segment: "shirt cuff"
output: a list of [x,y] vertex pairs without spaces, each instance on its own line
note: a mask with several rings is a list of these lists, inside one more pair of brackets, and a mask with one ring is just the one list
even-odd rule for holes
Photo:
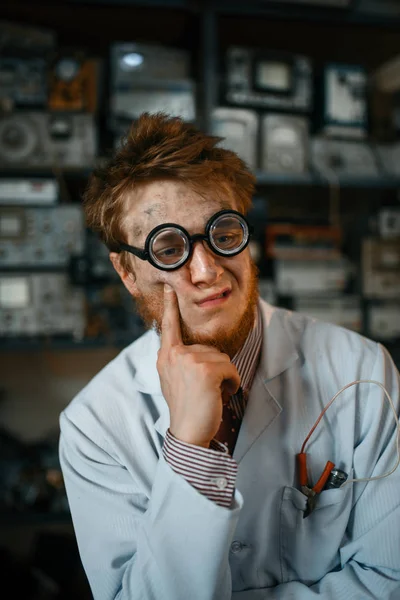
[[230,508],[232,504],[238,465],[230,455],[224,445],[216,440],[212,440],[209,449],[186,443],[176,438],[168,429],[166,435],[162,451],[166,461],[175,472],[182,476],[195,488],[210,500],[223,507]]

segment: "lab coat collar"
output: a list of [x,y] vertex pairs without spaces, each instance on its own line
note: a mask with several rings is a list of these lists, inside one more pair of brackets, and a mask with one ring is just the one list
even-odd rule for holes
[[297,347],[289,326],[289,321],[292,314],[290,311],[280,309],[272,306],[260,299],[259,307],[261,311],[263,326],[263,337],[262,350],[259,369],[260,377],[266,382],[272,380],[286,370],[298,357]]
[[263,323],[263,341],[260,361],[250,393],[243,420],[240,427],[238,439],[234,449],[233,458],[239,464],[258,438],[263,435],[282,410],[281,400],[282,392],[282,380],[279,376],[291,366],[299,357],[294,340],[289,331],[288,323],[291,313],[274,307],[262,301],[260,306]]

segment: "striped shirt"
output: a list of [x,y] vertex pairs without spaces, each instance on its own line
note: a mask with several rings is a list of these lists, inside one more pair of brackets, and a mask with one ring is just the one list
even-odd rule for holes
[[[187,443],[175,438],[168,428],[163,447],[163,454],[166,461],[174,471],[181,475],[194,487],[201,493],[221,506],[230,507],[233,499],[238,465],[230,455],[225,445],[215,439],[211,441],[209,449]],[[259,309],[257,309],[255,324],[242,347],[232,360],[238,371],[241,382],[240,392],[231,397],[230,404],[233,414],[237,417],[239,427],[244,415],[248,397],[258,364],[261,352],[262,340],[262,322]]]

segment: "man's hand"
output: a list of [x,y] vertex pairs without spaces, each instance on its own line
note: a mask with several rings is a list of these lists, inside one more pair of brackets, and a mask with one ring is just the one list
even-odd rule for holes
[[171,287],[164,284],[164,311],[162,324],[161,347],[159,351],[157,365],[163,394],[169,406],[170,414],[170,431],[176,438],[188,443],[208,448],[210,442],[217,433],[221,423],[223,406],[222,400],[237,392],[240,384],[240,378],[236,368],[230,361],[229,356],[209,346],[197,344],[186,346],[182,343],[177,297]]

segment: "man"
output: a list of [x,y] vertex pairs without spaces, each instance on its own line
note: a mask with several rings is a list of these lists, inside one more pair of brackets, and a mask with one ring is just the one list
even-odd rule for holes
[[[232,152],[216,147],[217,139],[203,134],[190,125],[162,115],[143,115],[131,130],[117,156],[95,173],[86,193],[85,204],[89,225],[99,231],[110,251],[110,259],[151,330],[127,348],[88,384],[61,416],[60,457],[82,560],[96,600],[181,600],[356,599],[400,597],[400,469],[381,479],[364,481],[387,474],[396,462],[396,422],[381,386],[369,382],[350,386],[336,399],[306,444],[308,479],[301,482],[296,457],[321,411],[341,388],[354,381],[374,380],[385,386],[399,411],[399,376],[385,348],[354,333],[258,301],[256,276],[248,248],[250,229],[245,217],[251,202],[254,180],[243,162]],[[313,490],[328,460],[347,474],[349,483],[335,489]]]

